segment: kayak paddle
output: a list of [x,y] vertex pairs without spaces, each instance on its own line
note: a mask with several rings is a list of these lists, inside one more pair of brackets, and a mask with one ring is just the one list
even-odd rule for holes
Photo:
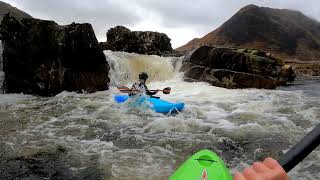
[[311,153],[314,149],[318,147],[320,143],[320,124],[319,124],[310,132],[299,142],[292,148],[289,151],[283,155],[279,162],[286,172],[288,172],[292,169],[300,162]]
[[[133,91],[139,91],[137,90],[131,89],[125,86],[121,86],[117,87],[120,92],[125,93],[129,93]],[[164,95],[165,94],[170,94],[171,90],[171,88],[169,87],[167,87],[162,90],[158,90],[161,91],[162,91]],[[158,91],[156,90],[148,90],[151,91]]]
[[[229,171],[220,157],[213,152],[209,150],[203,150],[198,152],[192,156],[179,167],[170,178],[170,180],[192,180],[196,179],[205,180],[231,180],[233,179]],[[292,148],[286,153],[282,157],[279,162],[286,172],[288,172],[292,169],[317,147],[320,143],[320,123],[317,126]]]
[[[169,87],[164,88],[163,90],[159,90],[158,91],[162,91],[164,95],[165,94],[170,94],[171,90],[171,88]],[[157,91],[157,90],[148,90],[151,91]]]
[[131,89],[125,86],[117,86],[118,90],[123,93],[130,93],[133,91]]

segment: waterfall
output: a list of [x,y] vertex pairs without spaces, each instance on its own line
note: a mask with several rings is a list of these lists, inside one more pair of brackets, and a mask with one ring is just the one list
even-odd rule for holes
[[159,82],[169,80],[177,77],[181,64],[182,58],[176,57],[161,57],[157,56],[143,55],[132,53],[106,51],[105,51],[104,52],[108,62],[110,66],[110,70],[109,75],[111,81],[111,85],[115,85],[132,83],[138,80],[138,74],[141,72],[146,72],[149,77],[148,82]]

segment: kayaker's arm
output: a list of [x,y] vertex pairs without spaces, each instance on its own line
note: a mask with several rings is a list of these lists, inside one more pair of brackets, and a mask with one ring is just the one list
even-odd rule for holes
[[289,180],[289,177],[279,163],[275,160],[271,158],[266,158],[262,163],[260,162],[255,162],[252,166],[247,168],[242,171],[244,172],[237,172],[234,177],[234,180],[253,180],[251,179],[260,180]]
[[146,94],[150,96],[154,95],[159,91],[146,91]]
[[146,94],[150,96],[157,94],[158,90],[154,91],[149,91],[149,90],[145,84],[144,87],[145,85]]

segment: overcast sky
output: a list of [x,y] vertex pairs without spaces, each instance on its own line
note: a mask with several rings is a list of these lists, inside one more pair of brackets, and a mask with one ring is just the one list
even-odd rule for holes
[[167,34],[172,40],[171,42],[174,48],[178,47],[185,44],[192,39],[196,37],[201,37],[215,29],[228,19],[242,7],[249,4],[255,4],[259,6],[264,6],[276,8],[281,8],[298,10],[315,19],[320,20],[320,4],[319,0],[2,0],[26,12],[36,18],[53,20],[60,24],[69,24],[73,22],[87,22],[92,24],[99,41],[106,41],[106,35],[107,30],[117,25],[123,25],[132,30],[145,30],[162,32]]

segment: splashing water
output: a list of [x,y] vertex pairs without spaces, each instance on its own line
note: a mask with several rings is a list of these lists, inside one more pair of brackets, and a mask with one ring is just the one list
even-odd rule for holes
[[146,72],[150,78],[147,80],[153,82],[160,81],[160,82],[171,79],[177,74],[178,68],[180,68],[182,59],[177,57],[174,58],[170,57],[165,58],[157,56],[142,55],[131,53],[133,54],[118,52],[104,51],[108,61],[111,68],[109,76],[110,76],[112,85],[116,85],[120,83],[124,84],[131,83],[138,80],[138,75],[142,72]]
[[[104,51],[111,68],[110,75],[113,85],[123,84],[130,85],[135,81],[139,72],[146,71],[151,77],[147,83],[149,89],[160,89],[168,86],[172,88],[171,95],[158,94],[163,100],[185,102],[186,106],[184,112],[171,116],[156,113],[152,111],[135,111],[126,106],[116,104],[113,99],[114,94],[120,94],[116,88],[92,94],[79,94],[71,92],[63,92],[54,97],[46,98],[17,94],[0,94],[0,143],[2,150],[7,152],[7,156],[13,157],[33,154],[40,151],[50,151],[58,146],[66,148],[68,155],[68,162],[73,171],[79,172],[92,166],[97,166],[104,179],[167,179],[179,165],[191,155],[200,149],[211,149],[221,156],[232,170],[240,169],[256,160],[269,156],[277,158],[294,144],[315,125],[319,123],[320,111],[320,95],[315,92],[320,86],[320,81],[301,81],[300,85],[279,88],[278,90],[238,89],[232,90],[210,86],[204,82],[190,83],[182,81],[181,75],[178,71],[182,60],[178,58],[166,58],[155,56],[147,56],[118,52]],[[292,179],[317,179],[320,175],[320,150],[318,149],[290,173]]]

